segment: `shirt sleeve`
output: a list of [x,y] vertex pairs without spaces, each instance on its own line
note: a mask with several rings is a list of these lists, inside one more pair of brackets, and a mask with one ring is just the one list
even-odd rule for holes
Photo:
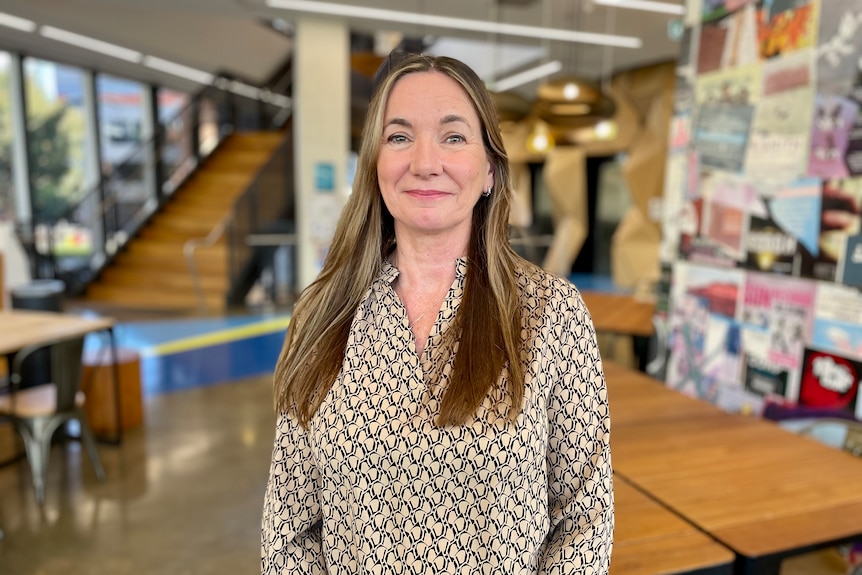
[[550,528],[540,570],[541,575],[576,574],[606,575],[609,569],[613,538],[614,515],[608,402],[601,360],[591,319],[579,295],[575,294],[568,302],[572,304],[563,315],[558,330],[554,330],[553,357],[549,372],[552,382],[547,404],[549,432],[547,457]]
[[261,575],[326,575],[326,568],[323,556],[321,535],[322,517],[319,497],[320,475],[311,452],[307,432],[289,415],[281,415],[278,420],[269,478],[264,500],[261,535]]

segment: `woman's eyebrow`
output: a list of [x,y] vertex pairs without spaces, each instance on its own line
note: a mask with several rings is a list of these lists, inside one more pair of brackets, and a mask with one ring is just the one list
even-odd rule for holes
[[396,117],[389,120],[384,124],[384,128],[385,128],[391,125],[396,125],[401,126],[407,128],[412,128],[412,124],[408,120],[401,118]]
[[441,118],[440,124],[442,125],[452,123],[463,123],[469,125],[468,121],[464,117],[457,115],[448,115]]

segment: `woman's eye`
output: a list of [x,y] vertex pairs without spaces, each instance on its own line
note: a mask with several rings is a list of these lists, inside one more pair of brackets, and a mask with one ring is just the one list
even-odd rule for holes
[[402,134],[393,134],[388,136],[386,140],[389,143],[395,144],[402,143],[406,142],[407,140],[406,136]]
[[464,142],[465,140],[464,136],[463,136],[459,134],[453,134],[446,137],[446,141],[449,143],[457,143]]

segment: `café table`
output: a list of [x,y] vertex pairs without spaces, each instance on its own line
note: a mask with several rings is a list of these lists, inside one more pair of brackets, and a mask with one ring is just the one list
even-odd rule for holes
[[[108,317],[88,317],[63,312],[4,309],[0,311],[0,354],[8,358],[25,347],[59,339],[81,336],[97,332],[107,332],[109,339],[109,347],[113,363],[114,405],[115,413],[119,422],[120,406],[119,379],[116,344],[113,329],[115,321]],[[118,424],[115,437],[108,442],[119,444],[122,438],[121,426]]]
[[612,465],[616,474],[735,552],[734,574],[777,575],[783,558],[862,538],[862,459],[790,432],[762,418],[727,413],[704,401],[689,398],[633,370],[605,362],[612,431],[611,440]]
[[596,332],[604,332],[648,338],[653,334],[654,330],[652,321],[655,310],[655,303],[641,299],[632,294],[620,293],[610,293],[586,290],[580,290],[582,299],[590,313]]
[[734,553],[674,513],[668,510],[617,474],[614,478],[615,522],[614,545],[610,568],[610,575],[667,575],[684,573],[690,575],[731,575]]

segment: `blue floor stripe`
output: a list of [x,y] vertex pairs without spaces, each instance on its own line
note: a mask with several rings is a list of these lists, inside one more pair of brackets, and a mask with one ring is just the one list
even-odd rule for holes
[[283,333],[273,333],[235,341],[229,343],[160,356],[149,357],[142,359],[141,374],[141,384],[145,394],[152,394],[176,391],[251,377],[266,376],[273,372],[283,341]]
[[[169,392],[245,378],[270,375],[273,371],[284,340],[285,330],[280,328],[253,335],[239,333],[232,341],[171,353],[160,353],[160,346],[188,339],[246,326],[268,323],[287,315],[267,315],[263,316],[238,316],[215,318],[120,323],[115,326],[114,331],[117,347],[136,350],[141,355],[141,387],[144,395]],[[87,335],[86,350],[106,349],[109,340],[103,333]]]

